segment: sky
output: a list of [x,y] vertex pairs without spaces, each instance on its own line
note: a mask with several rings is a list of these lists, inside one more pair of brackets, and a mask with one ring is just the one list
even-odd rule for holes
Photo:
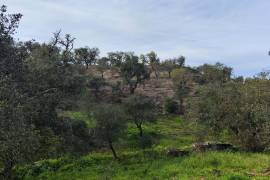
[[112,51],[132,51],[139,55],[153,50],[157,53],[161,60],[182,55],[186,56],[186,64],[193,67],[206,63],[214,63],[218,61],[234,68],[234,76],[242,75],[247,76],[252,76],[263,70],[270,70],[270,56],[267,55],[270,48],[270,0],[0,0],[1,4],[8,5],[8,13],[22,13],[23,17],[16,35],[17,38],[22,41],[34,39],[40,42],[48,42],[52,36],[52,33],[61,29],[63,34],[69,33],[76,38],[75,47],[82,47],[86,46],[99,48],[102,55]]

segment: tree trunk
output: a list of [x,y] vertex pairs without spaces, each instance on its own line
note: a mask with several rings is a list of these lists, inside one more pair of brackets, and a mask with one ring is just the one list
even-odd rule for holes
[[182,98],[180,98],[180,108],[179,113],[182,115],[184,115],[185,111],[184,110],[184,104],[183,106],[184,103]]
[[168,72],[169,78],[171,78],[171,72]]
[[140,124],[138,124],[137,127],[138,128],[140,137],[144,136],[143,135],[142,125]]
[[157,70],[153,71],[155,72],[156,79],[160,78],[158,76]]
[[116,153],[116,151],[115,151],[111,141],[107,142],[109,143],[109,146],[112,152],[115,159],[119,159]]
[[130,87],[130,94],[133,95],[135,91],[135,88],[134,87]]
[[136,87],[137,89],[137,84],[139,83],[134,83],[136,84],[130,84],[129,88],[131,96],[132,95],[136,92],[135,91]]

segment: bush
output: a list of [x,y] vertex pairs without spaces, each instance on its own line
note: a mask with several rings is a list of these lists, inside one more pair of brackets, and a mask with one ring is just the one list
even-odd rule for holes
[[169,99],[166,99],[164,106],[165,112],[169,114],[176,114],[178,111],[179,104],[174,100],[171,98],[167,98]]
[[210,133],[216,137],[223,136],[225,132],[228,135],[231,142],[245,150],[250,151],[262,151],[270,147],[270,131],[269,112],[270,100],[269,93],[270,81],[256,80],[245,81],[245,84],[239,83],[228,83],[221,85],[209,85],[200,89],[200,92],[197,98],[192,100],[189,110],[190,119],[194,118],[195,122],[196,121],[205,127],[207,131],[206,135]]
[[152,137],[149,135],[142,135],[144,136],[140,137],[139,144],[140,147],[144,149],[144,148],[148,148],[152,146],[153,142]]

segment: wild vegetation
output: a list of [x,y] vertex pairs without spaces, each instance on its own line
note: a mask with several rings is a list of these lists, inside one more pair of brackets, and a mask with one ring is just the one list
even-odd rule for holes
[[[86,47],[74,48],[75,38],[68,34],[63,36],[60,30],[56,32],[48,43],[41,43],[33,41],[19,42],[14,39],[22,14],[8,14],[6,6],[1,6],[0,11],[0,172],[1,179],[193,179],[248,179],[252,178],[269,179],[270,120],[269,99],[270,80],[267,72],[260,73],[252,78],[233,77],[231,67],[218,63],[213,65],[205,64],[198,67],[187,67],[184,55],[162,61],[154,51],[139,56],[132,52],[109,52],[107,56],[101,58],[99,49]],[[161,95],[156,92],[167,91]]]

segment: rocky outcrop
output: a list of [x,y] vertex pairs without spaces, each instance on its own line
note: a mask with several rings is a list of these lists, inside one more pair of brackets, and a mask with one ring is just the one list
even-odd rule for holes
[[236,149],[233,145],[225,143],[216,143],[204,142],[200,142],[198,143],[194,143],[192,146],[194,151],[202,151],[211,150],[215,151],[232,150],[236,150]]
[[181,157],[186,156],[190,154],[190,152],[188,151],[177,149],[169,149],[167,152],[167,156],[174,157]]

